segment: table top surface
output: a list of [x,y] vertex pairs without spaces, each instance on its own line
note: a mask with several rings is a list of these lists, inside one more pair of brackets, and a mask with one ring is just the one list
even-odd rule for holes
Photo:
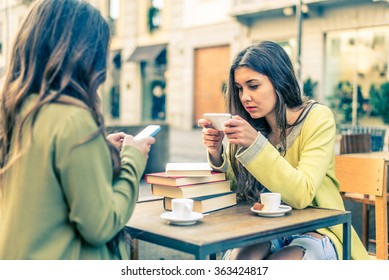
[[349,218],[350,212],[346,211],[317,208],[309,208],[301,210],[293,210],[280,217],[262,217],[251,211],[251,205],[245,204],[241,204],[213,212],[205,216],[194,225],[184,226],[170,224],[159,216],[165,212],[162,199],[155,201],[138,203],[131,218],[127,224],[129,228],[135,230],[139,233],[143,232],[166,238],[172,240],[182,241],[200,246],[207,244],[216,243],[225,240],[231,240],[238,239],[243,237],[248,238],[260,235],[274,234],[276,232],[286,232],[290,229],[306,225],[316,225],[320,226],[323,221],[334,220],[344,220]]

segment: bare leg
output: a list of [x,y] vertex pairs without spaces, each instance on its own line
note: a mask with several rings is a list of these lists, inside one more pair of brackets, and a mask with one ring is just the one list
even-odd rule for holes
[[233,249],[231,253],[231,259],[242,260],[262,260],[266,258],[270,253],[270,242],[263,242],[265,243],[256,244],[249,246],[246,247]]
[[290,247],[285,247],[279,251],[278,251],[271,255],[266,259],[270,260],[301,260],[303,257],[305,252],[304,249],[298,246],[288,246]]

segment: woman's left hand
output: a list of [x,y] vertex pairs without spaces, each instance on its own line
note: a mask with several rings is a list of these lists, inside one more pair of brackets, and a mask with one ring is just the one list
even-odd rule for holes
[[122,147],[123,141],[123,140],[127,134],[126,134],[123,132],[119,132],[117,133],[109,134],[106,138],[114,147],[120,151]]
[[224,133],[228,139],[229,143],[232,144],[247,148],[255,141],[258,136],[259,132],[254,129],[248,122],[239,116],[235,115],[229,120],[224,123],[225,127],[224,129]]

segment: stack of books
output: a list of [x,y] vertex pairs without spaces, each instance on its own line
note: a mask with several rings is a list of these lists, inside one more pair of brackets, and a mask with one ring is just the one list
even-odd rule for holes
[[151,185],[152,194],[156,196],[162,196],[165,210],[171,210],[171,200],[175,198],[192,198],[194,201],[193,212],[206,213],[236,205],[236,193],[231,191],[231,181],[226,179],[225,173],[212,171],[211,167],[206,163],[167,163],[165,172],[151,173],[145,175],[146,182]]

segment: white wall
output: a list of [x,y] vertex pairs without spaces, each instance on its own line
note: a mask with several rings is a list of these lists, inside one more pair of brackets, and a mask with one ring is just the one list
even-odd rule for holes
[[167,121],[174,127],[187,130],[192,129],[194,95],[194,49],[198,48],[225,45],[230,45],[232,55],[236,53],[240,46],[242,35],[241,26],[229,14],[231,1],[221,0],[206,1],[202,0],[173,0],[171,14],[171,33],[168,57],[169,69],[169,78],[167,90]]
[[184,13],[183,22],[183,28],[189,28],[199,26],[218,24],[222,22],[230,21],[229,13],[231,9],[232,4],[232,0],[183,0],[183,15]]
[[8,63],[11,49],[14,43],[14,39],[21,24],[28,10],[28,6],[20,4],[17,0],[10,0],[6,1],[2,0],[0,2],[0,20],[2,24],[2,31],[3,46],[2,52],[0,55],[0,67],[6,67]]

